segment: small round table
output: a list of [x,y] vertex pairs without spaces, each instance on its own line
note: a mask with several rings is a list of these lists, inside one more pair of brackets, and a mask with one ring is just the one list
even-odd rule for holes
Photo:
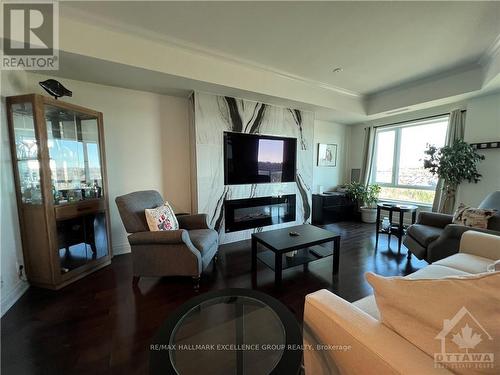
[[[398,256],[401,252],[401,247],[402,239],[405,234],[407,227],[403,223],[405,213],[411,213],[411,223],[414,224],[416,220],[416,215],[418,207],[414,205],[409,205],[386,203],[378,203],[377,206],[376,238],[376,243],[375,247],[378,248],[378,242],[379,234],[388,234],[388,240],[389,244],[391,235],[395,235],[398,239]],[[385,229],[380,229],[380,225],[381,211],[389,211],[389,228]],[[394,212],[399,213],[399,219],[398,223],[394,224],[392,220]]]
[[302,356],[302,337],[300,328],[295,318],[285,305],[268,295],[251,289],[226,289],[203,294],[191,299],[174,312],[161,327],[150,347],[150,374],[296,374],[300,371]]

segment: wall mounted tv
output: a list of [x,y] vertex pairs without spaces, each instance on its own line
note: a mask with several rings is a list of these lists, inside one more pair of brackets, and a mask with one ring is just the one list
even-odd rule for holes
[[225,185],[268,183],[295,182],[296,169],[296,148],[297,140],[293,138],[279,137],[273,136],[242,133],[224,132],[224,180]]

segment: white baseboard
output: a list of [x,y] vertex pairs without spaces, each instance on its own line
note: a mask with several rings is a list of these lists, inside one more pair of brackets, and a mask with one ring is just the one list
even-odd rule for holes
[[6,293],[2,293],[1,302],[1,316],[3,316],[17,301],[27,290],[29,287],[29,282],[19,280],[19,281],[11,290]]

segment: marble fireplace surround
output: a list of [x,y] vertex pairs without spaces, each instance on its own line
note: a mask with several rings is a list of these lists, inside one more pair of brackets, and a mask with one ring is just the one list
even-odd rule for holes
[[[194,212],[208,213],[210,224],[218,231],[221,243],[227,243],[250,238],[251,233],[311,222],[311,196],[313,165],[313,142],[314,114],[310,112],[280,107],[259,102],[198,92],[195,92],[191,98],[192,110],[192,149],[193,153],[192,172],[192,198]],[[297,169],[295,182],[237,185],[224,185],[223,135],[225,131],[292,137],[297,139]],[[296,221],[228,233],[225,233],[224,201],[229,200],[257,197],[277,196],[287,194],[296,194]]]

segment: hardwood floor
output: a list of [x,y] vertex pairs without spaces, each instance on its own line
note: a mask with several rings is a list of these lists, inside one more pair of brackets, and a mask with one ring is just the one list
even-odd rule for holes
[[[132,271],[131,256],[127,254],[114,257],[111,265],[57,292],[31,287],[1,320],[2,356],[1,370],[3,374],[126,374],[146,374],[148,370],[149,343],[159,326],[174,309],[195,295],[190,278],[141,278],[137,288],[132,288]],[[310,263],[306,269],[301,266],[284,271],[282,289],[274,289],[274,273],[263,264],[258,262],[257,281],[255,285],[250,270],[250,240],[221,246],[219,260],[215,268],[209,266],[202,276],[200,293],[230,287],[255,288],[272,295],[283,302],[294,314],[302,323],[304,296],[325,287],[349,301],[353,301],[371,293],[369,285],[364,280],[364,272],[369,271],[388,276],[405,275],[427,264],[413,257],[409,264],[406,259],[406,248],[402,247],[402,255],[397,257],[397,239],[393,237],[391,245],[393,250],[388,250],[387,236],[380,236],[378,251],[374,251],[375,239],[375,227],[370,224],[345,222],[325,226],[325,228],[341,234],[340,273],[331,283],[332,256]]]

